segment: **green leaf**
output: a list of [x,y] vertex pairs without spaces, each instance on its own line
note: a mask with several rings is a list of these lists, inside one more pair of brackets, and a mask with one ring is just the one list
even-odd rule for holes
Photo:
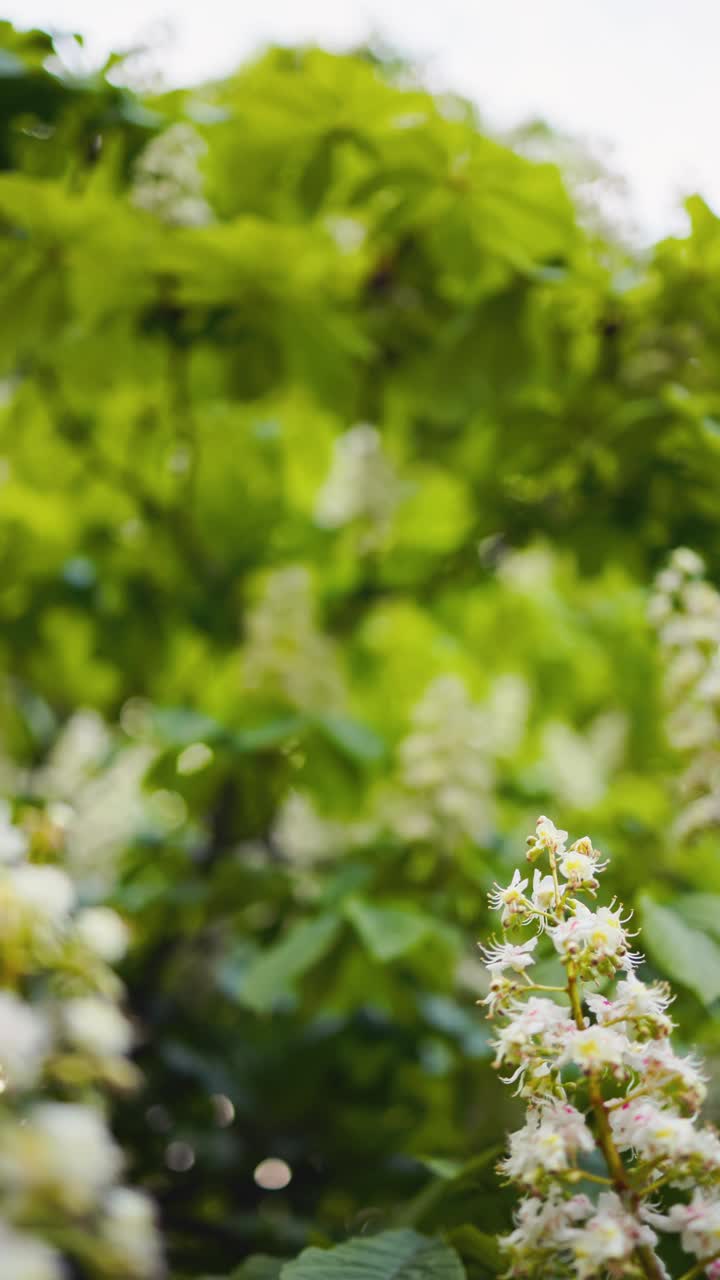
[[299,185],[299,195],[305,214],[314,215],[322,203],[333,176],[334,140],[332,136],[320,138],[320,140],[304,170]]
[[378,762],[386,752],[383,740],[366,725],[348,716],[332,712],[327,712],[314,718],[317,724],[332,743],[352,760],[364,765]]
[[216,721],[192,708],[174,707],[154,709],[152,718],[154,727],[162,739],[172,746],[177,747],[185,746],[200,741],[216,741],[222,730]]
[[476,1008],[469,1009],[450,997],[440,994],[422,994],[418,1000],[418,1006],[425,1018],[437,1029],[457,1039],[461,1045],[464,1054],[476,1058],[489,1058],[493,1056],[492,1038],[485,1022],[480,1019]]
[[287,715],[271,720],[264,724],[243,730],[231,736],[230,741],[235,750],[241,753],[248,753],[264,751],[281,744],[298,734],[307,727],[307,721],[305,717],[297,715]]
[[674,900],[674,907],[687,923],[720,939],[720,895],[705,893],[688,893]]
[[463,1167],[463,1162],[456,1159],[445,1158],[441,1157],[424,1157],[417,1157],[436,1178],[446,1181],[450,1181],[456,1178],[460,1173]]
[[311,1248],[304,1250],[297,1259],[284,1265],[280,1274],[281,1280],[464,1280],[465,1271],[456,1252],[440,1240],[427,1238],[407,1229],[385,1231],[374,1237],[353,1239],[330,1250]]
[[494,1144],[465,1162],[445,1159],[417,1157],[436,1177],[396,1212],[395,1221],[403,1225],[415,1226],[427,1219],[430,1214],[435,1213],[444,1202],[469,1188],[475,1193],[479,1191],[482,1177],[490,1164],[501,1154],[502,1147]]
[[227,1280],[280,1280],[281,1273],[285,1260],[263,1254],[258,1254],[250,1257],[243,1262],[240,1267],[233,1271]]
[[639,899],[642,921],[644,942],[652,959],[665,974],[693,991],[704,1004],[709,1005],[720,996],[720,947],[705,934],[687,924],[676,911],[660,905],[644,893]]
[[388,906],[373,906],[363,899],[353,898],[344,903],[345,916],[354,926],[373,958],[384,963],[391,961],[413,949],[424,939],[433,928],[433,920],[411,909]]
[[332,914],[326,914],[312,920],[299,923],[291,927],[282,940],[258,956],[247,969],[238,996],[241,1002],[258,1012],[269,1011],[279,998],[293,993],[293,984],[325,955],[333,944],[341,926],[341,918]]

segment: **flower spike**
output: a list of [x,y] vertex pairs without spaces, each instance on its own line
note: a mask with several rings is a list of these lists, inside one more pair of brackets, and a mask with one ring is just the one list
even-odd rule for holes
[[[528,895],[528,880],[516,869],[506,889],[496,885],[490,896],[491,907],[501,912],[501,926],[536,930],[525,942],[507,938],[480,947],[490,978],[485,1004],[488,1017],[497,1019],[494,1066],[527,1102],[526,1124],[509,1137],[509,1151],[498,1167],[503,1178],[522,1189],[513,1231],[500,1242],[509,1259],[508,1276],[524,1280],[618,1277],[670,1280],[662,1255],[664,1237],[674,1232],[682,1248],[695,1259],[682,1275],[720,1280],[720,1137],[697,1119],[707,1089],[700,1065],[693,1056],[678,1057],[669,1041],[674,1026],[667,1012],[673,997],[666,983],[643,983],[636,973],[644,958],[630,949],[629,916],[615,900],[593,909],[581,898],[595,897],[606,862],[586,835],[568,846],[568,834],[543,815],[528,842],[528,860],[537,863]],[[528,972],[540,942],[553,948],[565,970],[565,987],[538,986]],[[652,1197],[658,1187],[674,1202],[664,1211]],[[600,978],[612,984],[608,993],[583,989]],[[576,1194],[581,1183],[588,1183],[589,1194]]]

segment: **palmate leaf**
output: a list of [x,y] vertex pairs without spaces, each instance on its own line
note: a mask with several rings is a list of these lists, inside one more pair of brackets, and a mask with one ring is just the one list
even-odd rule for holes
[[338,916],[329,913],[308,921],[303,921],[291,927],[287,934],[276,944],[260,954],[246,971],[238,996],[241,1002],[258,1012],[269,1011],[279,998],[292,992],[294,982],[326,954],[334,942],[342,923]]
[[280,1280],[464,1280],[465,1272],[457,1253],[442,1241],[424,1237],[411,1230],[402,1229],[384,1232],[374,1237],[352,1239],[330,1250],[322,1250],[314,1247],[304,1250],[297,1259],[285,1265],[280,1272]]
[[345,906],[345,915],[354,926],[366,947],[374,959],[384,963],[389,962],[413,949],[435,929],[434,921],[411,907],[375,906],[357,897],[349,900]]
[[720,997],[720,947],[698,928],[690,926],[674,911],[653,901],[648,895],[642,894],[640,900],[644,943],[652,959],[665,974],[693,991],[706,1006]]

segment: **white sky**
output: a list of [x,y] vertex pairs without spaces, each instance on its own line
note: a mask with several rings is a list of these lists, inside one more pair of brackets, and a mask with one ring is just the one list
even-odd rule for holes
[[646,233],[661,234],[685,227],[679,208],[682,195],[698,190],[720,211],[719,110],[720,0],[384,0],[168,0],[4,0],[1,15],[21,25],[80,31],[96,51],[129,46],[152,31],[163,39],[158,62],[169,81],[182,82],[220,75],[267,43],[312,41],[339,49],[376,33],[420,62],[434,86],[455,88],[475,100],[490,122],[505,127],[538,116],[591,142],[609,144],[609,161],[630,182],[632,211]]

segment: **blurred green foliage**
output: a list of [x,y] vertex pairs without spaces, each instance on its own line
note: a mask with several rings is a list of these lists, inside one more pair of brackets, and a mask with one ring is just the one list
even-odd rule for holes
[[[159,1198],[174,1275],[279,1276],[281,1260],[311,1245],[281,1276],[345,1276],[342,1249],[370,1252],[360,1276],[411,1275],[481,1280],[499,1267],[491,1235],[508,1224],[510,1204],[492,1169],[513,1109],[490,1068],[489,1037],[473,1003],[482,990],[472,946],[489,929],[485,893],[513,864],[537,813],[545,811],[612,854],[612,885],[641,910],[652,965],[679,983],[685,1031],[715,1047],[720,976],[720,865],[712,832],[687,847],[671,836],[677,762],[666,742],[658,652],[645,612],[651,576],[676,544],[695,546],[720,573],[720,223],[698,197],[688,202],[692,231],[640,260],[582,228],[558,170],[526,160],[486,136],[467,102],[428,94],[407,70],[371,57],[278,48],[222,83],[150,98],[121,87],[118,66],[84,79],[62,67],[47,36],[0,27],[0,635],[2,751],[31,780],[45,769],[80,708],[102,713],[110,732],[90,771],[95,780],[146,748],[145,814],[123,838],[118,877],[102,890],[130,919],[136,940],[124,973],[144,1040],[137,1056],[147,1087],[116,1114],[136,1174]],[[267,1157],[287,1162],[293,1178],[283,1190],[262,1190],[252,1172]],[[192,1149],[183,1169],[166,1153],[173,1142]],[[114,781],[96,803],[111,806]]]

